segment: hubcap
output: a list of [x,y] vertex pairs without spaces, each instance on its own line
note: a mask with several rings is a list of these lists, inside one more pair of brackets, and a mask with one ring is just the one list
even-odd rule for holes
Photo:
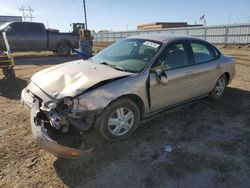
[[217,82],[217,83],[215,87],[215,92],[216,96],[220,96],[223,92],[225,88],[226,83],[223,77],[221,77]]
[[108,128],[111,133],[115,136],[121,136],[127,133],[128,133],[132,126],[134,122],[134,115],[132,111],[130,109],[123,107],[124,108],[119,108],[114,112],[112,114],[109,119],[108,124]]

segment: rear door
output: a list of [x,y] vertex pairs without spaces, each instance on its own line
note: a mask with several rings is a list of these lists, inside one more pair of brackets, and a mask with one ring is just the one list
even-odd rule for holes
[[218,58],[208,43],[201,41],[197,40],[191,40],[193,41],[189,41],[190,48],[192,53],[192,61],[193,82],[194,87],[193,90],[193,97],[196,97],[201,96],[207,94],[212,91],[213,88],[216,82],[220,75],[220,62],[217,60]]
[[27,25],[27,47],[29,51],[36,50],[34,51],[41,50],[46,50],[47,48],[47,32],[43,24],[39,23],[26,23]]
[[165,85],[158,82],[157,78],[155,73],[150,73],[150,91],[151,107],[151,111],[158,110],[162,108],[177,104],[192,98],[192,89],[193,85],[192,70],[189,65],[189,58],[187,46],[185,41],[176,42],[171,44],[166,47],[157,59],[154,65],[151,67],[155,69],[161,66],[166,66],[165,76],[166,75],[169,82]]
[[12,51],[26,51],[27,49],[27,39],[25,23],[24,25],[23,22],[13,22],[7,26],[5,30],[10,47]]

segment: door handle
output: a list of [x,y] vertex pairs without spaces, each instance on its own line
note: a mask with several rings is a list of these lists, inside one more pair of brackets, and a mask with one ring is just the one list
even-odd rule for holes
[[193,75],[193,72],[191,71],[186,73],[185,74],[184,76],[186,77],[189,77]]
[[220,63],[219,65],[218,63],[216,66],[216,69],[220,69],[221,67]]

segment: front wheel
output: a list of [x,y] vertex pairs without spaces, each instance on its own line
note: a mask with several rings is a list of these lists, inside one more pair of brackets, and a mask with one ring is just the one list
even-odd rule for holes
[[58,45],[56,52],[59,56],[68,56],[70,53],[70,45],[66,43],[62,43]]
[[213,100],[217,100],[221,98],[223,94],[227,84],[227,78],[225,74],[223,75],[218,79],[212,92],[211,92],[209,97]]
[[96,122],[97,129],[102,136],[106,139],[111,140],[119,140],[124,139],[128,137],[135,131],[139,124],[140,116],[140,112],[137,105],[132,101],[126,98],[122,98],[118,100],[111,103],[97,119]]

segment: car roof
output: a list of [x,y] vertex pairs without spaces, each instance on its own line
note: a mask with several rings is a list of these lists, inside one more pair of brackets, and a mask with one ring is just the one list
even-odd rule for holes
[[146,34],[144,35],[137,35],[128,37],[128,38],[133,39],[133,38],[135,39],[139,39],[152,40],[160,42],[166,42],[178,40],[184,40],[189,39],[202,40],[194,37],[193,37],[185,35],[166,34]]

